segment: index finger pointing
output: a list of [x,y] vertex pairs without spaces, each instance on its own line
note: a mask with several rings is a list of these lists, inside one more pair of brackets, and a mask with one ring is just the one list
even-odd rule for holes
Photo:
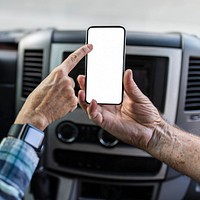
[[61,65],[65,67],[65,70],[67,74],[68,75],[81,59],[89,53],[93,48],[94,47],[90,44],[86,44],[88,45],[85,45],[81,47],[71,54],[65,59]]

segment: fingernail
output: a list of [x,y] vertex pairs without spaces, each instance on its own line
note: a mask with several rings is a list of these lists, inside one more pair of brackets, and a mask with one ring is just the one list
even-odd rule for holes
[[131,78],[133,78],[133,71],[130,69],[128,69],[128,71],[130,75]]
[[91,51],[93,49],[93,45],[91,44],[87,44],[87,46]]

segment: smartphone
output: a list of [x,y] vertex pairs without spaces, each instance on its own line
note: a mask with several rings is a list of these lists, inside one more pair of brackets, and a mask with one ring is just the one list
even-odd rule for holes
[[123,78],[125,58],[126,31],[124,27],[120,26],[90,26],[87,31],[87,43],[93,45],[93,49],[86,57],[86,102],[90,103],[92,99],[96,100],[98,104],[121,104],[123,97]]

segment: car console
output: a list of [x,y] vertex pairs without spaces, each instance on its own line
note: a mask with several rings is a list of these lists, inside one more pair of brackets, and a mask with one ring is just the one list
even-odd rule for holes
[[[54,199],[62,200],[85,199],[156,199],[160,200],[167,199],[182,199],[189,196],[188,190],[196,195],[198,200],[200,195],[196,189],[198,184],[192,181],[187,177],[177,172],[145,152],[137,148],[126,144],[122,142],[91,122],[84,111],[79,106],[75,111],[56,121],[47,128],[47,132],[44,158],[43,163],[52,183],[51,192]],[[126,59],[125,68],[134,70],[134,79],[144,94],[148,96],[153,103],[158,109],[162,116],[172,124],[176,124],[182,128],[195,134],[200,134],[200,83],[199,79],[200,69],[200,39],[194,36],[180,33],[150,33],[134,32],[128,31],[126,45]],[[16,112],[20,109],[27,97],[40,82],[43,79],[70,54],[85,43],[85,30],[79,31],[62,31],[49,29],[36,31],[28,35],[20,40],[18,51],[16,105]],[[70,72],[70,76],[76,81],[77,75],[85,73],[85,61],[83,58],[77,66]],[[76,83],[75,92],[77,93],[79,89],[77,82]]]

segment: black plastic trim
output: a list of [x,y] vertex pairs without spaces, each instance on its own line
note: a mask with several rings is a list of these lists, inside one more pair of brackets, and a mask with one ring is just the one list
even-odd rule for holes
[[[146,46],[160,47],[177,48],[181,48],[182,46],[181,38],[181,34],[177,33],[168,33],[164,34],[158,33],[151,33],[135,32],[127,31],[127,45]],[[86,31],[57,31],[57,30],[53,32],[52,41],[52,43],[85,43]]]

